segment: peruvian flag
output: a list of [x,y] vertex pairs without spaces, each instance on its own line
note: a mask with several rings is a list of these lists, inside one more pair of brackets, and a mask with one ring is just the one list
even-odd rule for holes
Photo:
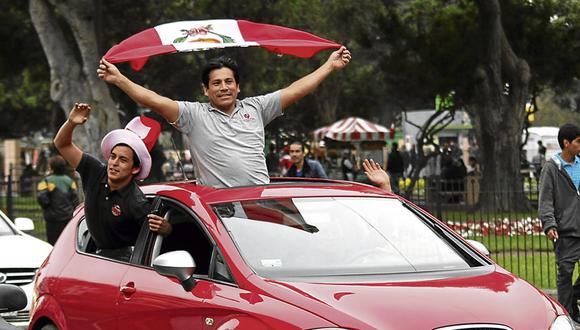
[[130,62],[133,69],[140,70],[146,63],[150,56],[177,52],[200,51],[216,48],[237,47],[261,47],[278,54],[286,54],[304,58],[308,58],[323,50],[340,48],[339,44],[306,32],[280,26],[256,23],[244,20],[225,20],[182,21],[164,24],[145,30],[130,37],[113,47],[105,54],[104,58],[111,63]]

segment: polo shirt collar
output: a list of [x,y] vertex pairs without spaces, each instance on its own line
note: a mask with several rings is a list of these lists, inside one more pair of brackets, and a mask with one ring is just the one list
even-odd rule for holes
[[115,190],[111,190],[111,188],[109,184],[108,183],[108,179],[106,174],[101,180],[101,184],[107,188],[109,194],[110,193],[115,192],[119,194],[119,195],[123,197],[130,193],[134,188],[135,185],[136,187],[136,183],[135,180],[131,180],[131,182],[124,187],[120,189]]
[[211,111],[216,112],[220,114],[228,117],[232,117],[242,108],[240,100],[236,99],[236,102],[234,110],[231,115],[229,115],[221,110],[214,107],[213,106],[211,103],[208,103],[210,112]]
[[116,191],[123,197],[127,196],[127,195],[133,191],[136,184],[135,180],[131,180],[126,186]]
[[580,158],[577,154],[574,158],[574,159],[573,163],[569,163],[564,160],[561,156],[561,152],[559,153],[557,153],[557,157],[560,162],[562,165],[563,166],[576,166],[580,164]]

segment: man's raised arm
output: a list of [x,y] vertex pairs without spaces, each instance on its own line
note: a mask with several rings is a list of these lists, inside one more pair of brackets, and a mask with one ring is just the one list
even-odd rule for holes
[[104,59],[101,59],[97,72],[98,76],[103,80],[118,87],[136,102],[149,109],[160,114],[163,118],[169,122],[174,122],[178,119],[179,111],[177,102],[166,97],[160,95],[133,82],[121,73],[116,66],[108,62]]
[[61,127],[57,133],[53,141],[55,146],[61,155],[69,164],[71,166],[76,169],[80,162],[83,154],[82,150],[75,145],[72,141],[72,135],[76,126],[84,124],[88,118],[91,109],[90,105],[82,103],[76,103],[70,112],[67,120]]
[[341,46],[341,48],[331,54],[326,62],[316,70],[291,84],[291,85],[283,89],[281,97],[282,109],[286,108],[315,90],[333,71],[340,70],[348,64],[351,58],[350,51],[345,46]]

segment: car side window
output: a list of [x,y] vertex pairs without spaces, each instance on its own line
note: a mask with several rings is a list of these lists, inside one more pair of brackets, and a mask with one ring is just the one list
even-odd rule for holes
[[[127,262],[127,260],[123,260],[112,257],[105,255],[100,255],[97,251],[96,245],[95,244],[88,229],[87,223],[85,217],[79,221],[77,230],[76,245],[77,251],[102,257],[114,260],[122,261],[123,262]],[[147,229],[146,223],[144,223],[142,229]]]
[[167,199],[163,199],[163,215],[171,224],[173,228],[172,233],[165,237],[156,234],[155,243],[148,247],[142,247],[150,251],[144,251],[141,262],[149,266],[158,255],[169,252],[179,250],[187,251],[193,258],[196,265],[196,269],[194,273],[198,276],[205,277],[228,282],[233,282],[229,269],[215,245],[206,232],[203,226],[193,213],[180,205]]
[[77,236],[77,250],[81,252],[89,253],[94,254],[96,250],[96,247],[92,239],[85,219],[84,218],[78,223]]

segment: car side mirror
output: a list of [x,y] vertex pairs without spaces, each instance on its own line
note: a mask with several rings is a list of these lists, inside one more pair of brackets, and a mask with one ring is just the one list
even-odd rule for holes
[[194,259],[187,251],[181,250],[169,252],[159,255],[153,262],[153,267],[157,273],[164,276],[173,277],[179,280],[186,291],[190,291],[196,286],[196,280],[191,276],[195,273],[196,265]]
[[478,241],[474,240],[467,240],[472,246],[473,247],[481,253],[488,257],[490,256],[490,253],[486,246],[482,243]]
[[27,304],[27,298],[25,292],[18,286],[11,284],[0,284],[0,312],[6,312],[17,311],[25,308]]
[[30,218],[18,217],[19,218],[15,218],[14,223],[17,229],[18,229],[25,232],[34,230],[34,224],[32,220]]

